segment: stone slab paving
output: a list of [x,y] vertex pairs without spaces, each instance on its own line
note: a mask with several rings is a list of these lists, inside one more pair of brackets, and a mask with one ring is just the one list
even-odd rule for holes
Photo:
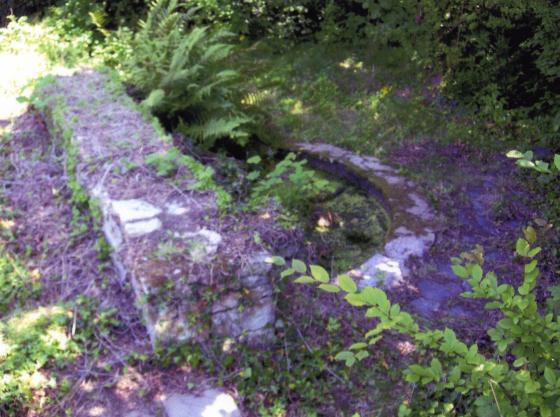
[[194,190],[197,180],[186,168],[173,179],[158,177],[154,169],[145,162],[147,156],[155,153],[163,155],[171,148],[171,140],[146,116],[142,114],[120,85],[108,76],[94,71],[85,71],[69,76],[52,78],[36,91],[51,134],[63,143],[70,185],[76,193],[84,192],[91,210],[99,212],[101,228],[112,249],[112,256],[123,281],[132,282],[153,345],[204,339],[214,336],[242,337],[251,342],[264,343],[271,334],[271,325],[274,321],[270,267],[265,261],[268,253],[255,243],[250,230],[224,225],[213,191]]
[[379,190],[382,196],[391,221],[383,251],[372,254],[370,258],[349,273],[359,280],[361,286],[368,285],[383,285],[386,289],[403,285],[410,274],[408,263],[414,257],[422,257],[435,241],[435,216],[430,206],[421,195],[413,182],[399,175],[396,169],[384,164],[376,157],[359,155],[333,145],[321,143],[310,143],[296,142],[289,145],[290,149],[303,152],[319,159],[340,163],[361,177],[365,178]]

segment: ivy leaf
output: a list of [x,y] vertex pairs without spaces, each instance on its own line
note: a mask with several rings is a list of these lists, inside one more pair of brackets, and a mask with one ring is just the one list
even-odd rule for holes
[[302,274],[304,274],[307,272],[307,268],[304,262],[301,261],[297,259],[293,259],[292,262],[292,268],[296,271]]
[[318,286],[318,288],[324,291],[331,293],[336,293],[340,292],[340,288],[335,285],[329,284],[322,284]]
[[311,265],[310,267],[312,276],[318,281],[322,283],[328,283],[330,278],[328,272],[322,267],[318,265]]
[[357,286],[352,278],[347,275],[340,275],[337,277],[337,281],[339,285],[342,290],[348,293],[355,293],[357,290]]

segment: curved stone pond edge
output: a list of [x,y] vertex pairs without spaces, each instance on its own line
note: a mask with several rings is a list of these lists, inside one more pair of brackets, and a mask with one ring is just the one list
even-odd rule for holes
[[331,164],[343,165],[351,175],[346,175],[346,180],[357,181],[354,185],[362,189],[366,188],[369,195],[374,194],[381,204],[387,211],[391,220],[382,251],[373,253],[363,264],[351,270],[349,274],[359,282],[360,286],[370,285],[391,288],[405,284],[410,272],[408,265],[411,258],[424,256],[435,241],[435,215],[429,204],[422,196],[414,182],[399,175],[396,169],[383,163],[377,157],[360,155],[330,144],[318,143],[291,142],[283,147],[289,150],[298,152],[308,157]]

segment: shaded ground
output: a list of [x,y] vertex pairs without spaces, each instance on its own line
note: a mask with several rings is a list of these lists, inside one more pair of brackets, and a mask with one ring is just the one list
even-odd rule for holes
[[[435,244],[427,255],[415,263],[410,287],[400,295],[404,304],[409,304],[418,314],[440,325],[450,325],[474,336],[483,337],[486,329],[495,321],[497,312],[483,310],[484,302],[460,297],[461,293],[470,288],[452,273],[450,258],[475,249],[477,245],[482,246],[485,271],[495,271],[500,281],[518,285],[522,277],[522,261],[515,258],[515,241],[523,235],[523,228],[531,224],[538,230],[542,242],[548,233],[545,228],[538,227],[534,222],[539,216],[533,197],[515,164],[500,154],[477,152],[460,143],[444,145],[427,141],[395,148],[388,159],[401,166],[423,187],[439,214],[440,224]],[[539,291],[543,292],[552,279],[553,263],[549,263],[549,267],[543,271]],[[547,257],[546,246],[542,256]]]
[[[3,140],[0,155],[0,190],[7,203],[2,208],[2,213],[12,212],[10,230],[14,237],[5,243],[12,252],[20,255],[29,270],[37,269],[41,283],[40,295],[26,305],[26,310],[61,302],[74,302],[80,296],[99,304],[99,311],[115,309],[118,322],[108,334],[103,327],[95,330],[90,345],[76,361],[68,364],[61,370],[47,369],[47,375],[58,375],[59,380],[68,379],[72,382],[69,393],[45,408],[40,415],[55,415],[71,409],[74,416],[123,416],[130,411],[139,410],[157,415],[161,397],[164,392],[183,392],[187,387],[200,388],[206,380],[187,368],[166,371],[158,364],[142,361],[151,354],[151,346],[138,310],[134,304],[134,296],[129,284],[119,281],[108,258],[100,258],[97,244],[99,235],[93,231],[89,220],[72,209],[63,166],[63,154],[52,142],[41,117],[29,110],[15,119],[7,140]],[[82,317],[80,310],[76,310],[76,333],[92,318]],[[48,388],[36,393],[37,404],[42,396],[57,398]],[[28,416],[38,415],[30,409]]]

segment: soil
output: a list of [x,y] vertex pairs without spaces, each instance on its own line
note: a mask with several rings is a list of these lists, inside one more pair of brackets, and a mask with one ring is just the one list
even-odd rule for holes
[[[99,260],[96,243],[99,236],[88,223],[79,233],[81,221],[72,211],[62,152],[53,144],[42,117],[31,110],[13,120],[9,141],[1,141],[0,160],[0,185],[5,200],[4,211],[14,213],[13,238],[6,242],[8,248],[22,257],[30,270],[37,269],[41,278],[41,292],[39,298],[33,301],[33,305],[40,306],[75,300],[81,294],[98,301],[101,308],[117,308],[120,325],[112,330],[110,338],[100,334],[94,335],[104,349],[98,358],[91,352],[85,353],[58,373],[59,380],[66,378],[76,382],[61,402],[55,401],[41,412],[41,416],[62,415],[69,409],[75,417],[95,416],[120,417],[136,409],[156,415],[162,411],[159,400],[164,393],[185,391],[187,386],[200,387],[213,381],[188,368],[175,368],[165,371],[155,364],[128,361],[128,357],[133,353],[150,356],[151,344],[134,302],[134,295],[129,285],[118,280],[118,275],[108,260]],[[55,393],[46,388],[36,395],[56,398]],[[31,409],[26,416],[37,416]],[[3,126],[8,126],[8,121],[1,121]],[[81,326],[78,312],[77,326]]]

